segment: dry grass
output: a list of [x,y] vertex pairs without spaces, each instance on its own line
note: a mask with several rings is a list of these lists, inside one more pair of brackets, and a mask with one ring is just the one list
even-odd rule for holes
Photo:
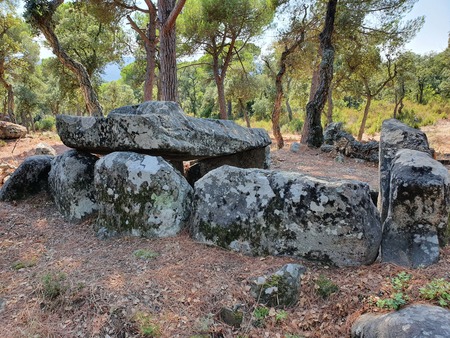
[[[90,220],[80,224],[69,224],[61,218],[48,196],[44,194],[18,203],[0,203],[0,325],[3,337],[141,337],[148,336],[178,337],[347,337],[353,320],[362,313],[369,311],[382,311],[368,301],[375,296],[389,294],[389,279],[404,270],[394,265],[377,263],[367,266],[341,269],[287,257],[251,257],[196,243],[185,233],[166,239],[147,239],[127,237],[104,240],[96,239]],[[286,309],[287,317],[277,321],[273,310],[262,327],[256,327],[252,315],[256,305],[249,293],[249,278],[276,271],[290,261],[307,266],[307,271],[302,280],[300,301],[295,307]],[[342,165],[313,151],[304,149],[297,157],[285,150],[274,153],[274,164],[280,169],[295,170],[324,175],[346,175],[352,178],[373,178],[376,166],[348,161]],[[406,271],[414,276],[407,292],[412,302],[421,300],[417,289],[435,278],[450,278],[450,249],[447,245],[441,252],[441,262],[428,268]],[[231,307],[240,304],[244,314],[244,322],[240,329],[235,329],[220,321],[218,314],[222,307]],[[339,286],[339,291],[324,299],[318,295],[316,282],[322,275]],[[43,279],[49,276],[64,276],[58,280],[61,293],[53,298],[48,296]],[[19,144],[13,155],[18,162],[33,150]],[[158,254],[148,259],[138,258],[135,253],[139,249]],[[0,159],[11,155],[8,147],[8,153],[2,153]],[[323,169],[333,166],[333,174]],[[18,269],[16,263],[24,263],[24,267]]]

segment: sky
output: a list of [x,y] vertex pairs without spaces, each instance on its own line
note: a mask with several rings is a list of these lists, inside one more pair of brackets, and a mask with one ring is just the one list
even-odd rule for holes
[[425,17],[425,22],[421,30],[410,43],[406,44],[405,49],[410,50],[418,54],[426,54],[433,51],[438,53],[443,51],[448,45],[450,30],[450,0],[419,0],[415,5],[410,13],[405,17],[409,19],[424,15]]

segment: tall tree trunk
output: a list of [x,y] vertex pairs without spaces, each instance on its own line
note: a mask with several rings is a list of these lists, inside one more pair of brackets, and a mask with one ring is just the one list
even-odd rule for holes
[[319,87],[320,73],[320,64],[316,66],[315,66],[313,70],[312,78],[311,83],[309,98],[309,101],[312,101],[314,98],[314,96],[317,91]]
[[214,78],[216,85],[218,94],[219,114],[219,118],[225,120],[229,119],[228,118],[228,114],[227,114],[225,94],[224,83],[224,79],[223,68],[221,72],[221,70],[219,64],[218,55],[213,55],[213,68]]
[[424,87],[424,83],[422,82],[420,82],[418,83],[419,91],[418,95],[417,100],[419,104],[423,104],[423,97]]
[[0,78],[0,82],[2,83],[6,90],[7,91],[6,104],[7,113],[11,122],[13,123],[17,123],[17,122],[14,111],[14,95],[13,86],[7,82],[4,78]]
[[227,115],[230,116],[232,115],[232,104],[231,100],[228,100],[227,103]]
[[399,97],[398,99],[399,94],[397,93],[395,93],[395,99],[394,97],[395,103],[393,114],[393,118],[396,119],[397,119],[397,115],[398,109],[400,102]]
[[280,69],[276,76],[275,85],[276,83],[276,95],[273,109],[272,114],[272,131],[277,144],[277,149],[282,149],[284,146],[284,141],[281,132],[279,123],[281,112],[281,105],[283,97],[283,92],[282,79],[286,70],[285,59],[282,55],[280,63]]
[[288,113],[288,120],[290,123],[293,119],[293,112],[289,101],[289,97],[287,95],[285,98],[286,109]]
[[320,147],[323,143],[323,130],[321,124],[321,114],[326,101],[329,88],[333,75],[334,50],[331,39],[334,26],[334,22],[336,10],[337,0],[329,0],[328,2],[324,28],[320,35],[320,43],[322,58],[319,71],[319,86],[316,92],[315,92],[313,100],[309,101],[306,107],[306,117],[304,127],[302,134],[301,142],[306,144],[310,147]]
[[5,74],[5,59],[2,57],[0,61],[0,83],[2,84],[6,91],[5,110],[4,110],[8,115],[11,122],[16,123],[16,118],[14,112],[14,93],[12,84],[11,84],[6,81]]
[[288,113],[288,119],[290,123],[293,119],[293,112],[290,103],[289,98],[290,86],[292,79],[293,78],[288,78],[287,81],[286,85],[287,93],[285,96],[285,101],[286,109]]
[[161,87],[162,91],[161,96],[162,100],[167,101],[177,101],[177,68],[176,59],[176,30],[175,21],[186,1],[186,0],[164,0],[158,0],[158,17],[161,25],[160,34],[160,65]]
[[333,82],[330,86],[327,97],[327,125],[331,124],[333,121],[333,112],[334,106],[333,99],[332,95],[334,86],[333,84]]
[[127,18],[130,24],[132,29],[136,31],[142,40],[144,44],[144,48],[146,53],[146,70],[144,84],[144,101],[149,101],[153,100],[153,89],[155,81],[156,59],[156,49],[157,39],[156,35],[157,17],[157,13],[156,8],[151,1],[147,1],[148,7],[148,16],[149,22],[145,31],[141,29],[131,17],[127,15]]
[[222,77],[217,75],[216,80],[216,84],[218,92],[219,113],[219,118],[224,120],[228,120],[228,116],[226,106],[225,92],[224,85],[224,81]]
[[361,123],[357,138],[358,141],[361,141],[363,136],[367,119],[370,108],[371,102],[373,97],[370,95],[369,94],[366,98],[366,104],[364,110],[363,118]]
[[63,4],[63,0],[53,0],[51,4],[53,12],[49,14],[51,17],[43,16],[39,13],[36,12],[32,13],[34,22],[43,34],[52,49],[53,53],[57,56],[61,63],[75,74],[78,80],[85,102],[88,113],[93,116],[103,116],[102,109],[97,96],[85,67],[80,63],[72,59],[61,46],[57,37],[53,30],[51,16],[59,5]]
[[[281,108],[282,100],[284,96],[283,85],[283,78],[286,72],[286,62],[289,55],[294,52],[296,48],[300,46],[304,41],[305,33],[303,29],[299,36],[295,39],[294,43],[290,47],[286,46],[280,57],[279,68],[278,72],[275,78],[276,95],[272,115],[272,128],[273,134],[277,144],[277,149],[282,149],[284,146],[284,141],[281,132],[279,123],[281,112]],[[286,99],[286,105],[288,109],[289,115],[289,121],[293,120],[292,119],[292,111],[290,108],[289,101],[290,100]],[[305,21],[307,12],[305,7],[305,15],[303,19],[303,24]],[[289,88],[291,80],[288,80],[288,90]]]
[[244,117],[244,119],[246,123],[247,128],[251,128],[250,120],[248,114],[247,109],[244,104],[241,97],[240,99],[239,97],[238,101],[241,111]]

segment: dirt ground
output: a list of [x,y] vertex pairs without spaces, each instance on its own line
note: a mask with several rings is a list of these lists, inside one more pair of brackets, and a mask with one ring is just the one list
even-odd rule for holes
[[[425,302],[419,296],[419,288],[435,278],[450,279],[450,246],[442,249],[440,262],[428,268],[411,270],[377,262],[369,266],[346,268],[339,268],[288,257],[251,257],[196,243],[185,233],[166,239],[147,239],[128,237],[101,240],[96,237],[92,227],[93,220],[72,224],[65,222],[58,213],[49,196],[43,194],[24,201],[9,203],[0,202],[0,324],[2,337],[269,337],[348,337],[352,321],[360,314],[369,311],[384,312],[372,303],[379,297],[388,298],[393,292],[390,279],[402,271],[412,274],[412,280],[403,292],[413,302]],[[299,140],[290,135],[286,149],[272,151],[272,168],[276,169],[302,172],[310,175],[355,179],[367,182],[373,189],[378,187],[378,166],[348,158],[342,163],[336,162],[333,156],[302,147],[300,152],[295,154],[289,151],[289,143]],[[282,310],[271,308],[265,319],[256,319],[260,309],[250,295],[248,281],[252,277],[274,272],[287,263],[300,263],[308,268],[302,278],[300,301],[296,306]],[[26,157],[34,154],[34,146],[41,141],[51,145],[60,153],[67,150],[55,135],[48,133],[8,142],[0,150],[0,162],[16,166]],[[224,323],[219,316],[220,308],[238,306],[243,313],[243,322],[240,328],[234,328]],[[338,286],[338,291],[325,298],[319,296],[320,282],[327,279]],[[450,153],[448,131],[439,141],[439,152]],[[149,257],[139,257],[139,252],[147,253]]]

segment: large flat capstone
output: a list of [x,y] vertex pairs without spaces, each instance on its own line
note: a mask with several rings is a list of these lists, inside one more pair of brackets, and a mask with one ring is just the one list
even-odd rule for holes
[[135,106],[125,106],[111,111],[107,117],[86,117],[59,115],[56,122],[58,133],[63,143],[69,147],[88,152],[102,154],[118,151],[130,151],[157,156],[162,156],[166,159],[180,161],[222,156],[234,154],[260,148],[264,148],[272,143],[268,134],[264,129],[248,129],[240,126],[231,121],[197,118],[186,116],[176,102],[149,101]]

